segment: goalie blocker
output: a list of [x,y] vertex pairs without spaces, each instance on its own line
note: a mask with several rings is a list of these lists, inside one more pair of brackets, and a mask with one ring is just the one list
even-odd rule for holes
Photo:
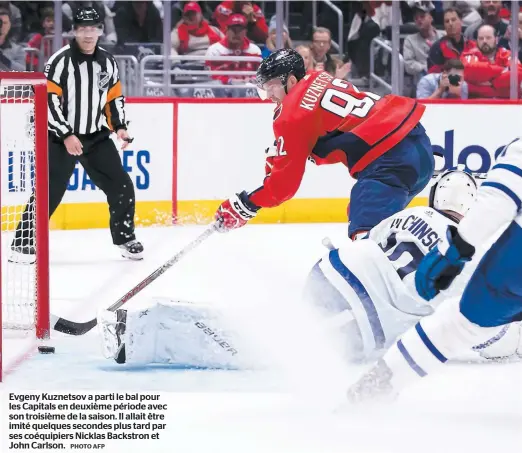
[[217,310],[204,305],[160,299],[143,309],[126,310],[121,308],[115,311],[102,310],[98,316],[98,328],[101,335],[105,358],[114,359],[117,363],[144,364],[160,363],[174,365],[185,368],[203,368],[226,369],[250,368],[245,351],[238,348],[238,335],[222,328],[224,324],[223,318]]

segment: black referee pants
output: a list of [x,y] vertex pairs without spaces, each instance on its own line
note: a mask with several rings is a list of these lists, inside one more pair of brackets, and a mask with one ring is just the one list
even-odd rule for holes
[[[135,201],[135,195],[133,182],[123,167],[118,151],[113,141],[109,136],[108,130],[85,136],[78,136],[83,146],[83,154],[79,156],[73,156],[68,153],[63,142],[57,142],[53,135],[49,137],[49,216],[51,217],[61,202],[77,161],[81,163],[93,183],[104,192],[107,197],[110,215],[110,227],[113,243],[118,246],[135,238],[134,229]],[[28,246],[34,244],[34,193],[28,203],[16,230],[12,246]]]

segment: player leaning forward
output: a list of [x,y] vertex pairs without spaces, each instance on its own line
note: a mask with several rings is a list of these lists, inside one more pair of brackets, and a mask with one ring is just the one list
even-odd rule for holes
[[306,73],[302,57],[293,49],[281,49],[265,58],[258,69],[256,82],[262,94],[278,104],[274,114],[275,145],[268,150],[265,167],[266,175],[262,186],[250,193],[244,191],[223,202],[216,214],[220,232],[242,227],[263,207],[274,207],[293,197],[301,184],[307,159],[318,165],[341,163],[348,167],[350,173],[357,181],[352,189],[349,210],[350,222],[348,231],[350,238],[363,236],[382,220],[405,208],[413,197],[425,187],[433,174],[434,160],[429,138],[420,122],[425,107],[413,99],[392,95],[382,97],[368,92],[361,92],[349,82],[335,78],[326,72]]
[[[124,102],[117,64],[113,56],[97,44],[103,30],[99,15],[93,7],[79,8],[74,18],[74,40],[51,56],[45,69],[48,89],[49,167],[49,216],[53,214],[64,196],[68,182],[73,173],[77,160],[81,163],[91,180],[106,194],[110,212],[110,227],[113,243],[119,247],[123,256],[132,259],[142,259],[143,245],[135,239],[134,229],[135,197],[133,182],[123,167],[112,133],[114,131],[123,150],[128,144],[130,139],[126,127]],[[27,205],[16,231],[12,246],[15,260],[24,256],[27,262],[34,256],[34,194]]]

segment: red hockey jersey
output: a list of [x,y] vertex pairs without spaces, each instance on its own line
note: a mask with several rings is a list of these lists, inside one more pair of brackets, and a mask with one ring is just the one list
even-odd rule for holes
[[316,72],[307,75],[292,90],[275,110],[274,121],[275,147],[267,156],[265,169],[266,175],[263,185],[250,194],[250,200],[256,205],[262,207],[274,207],[293,197],[301,184],[307,159],[318,165],[341,163],[348,167],[350,174],[356,178],[359,172],[402,140],[419,122],[425,109],[424,105],[418,103],[413,99],[392,95],[382,97],[368,92],[361,92],[349,82],[335,78],[326,72]]

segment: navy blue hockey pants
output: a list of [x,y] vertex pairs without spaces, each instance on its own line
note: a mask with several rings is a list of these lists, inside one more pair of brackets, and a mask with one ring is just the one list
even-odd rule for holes
[[349,210],[349,218],[350,222],[348,232],[350,237],[356,232],[369,230],[383,220],[406,208],[410,202],[429,182],[433,174],[435,164],[430,140],[425,131],[424,127],[419,123],[404,139],[357,174],[357,181],[351,191]]
[[522,227],[514,221],[483,257],[468,284],[463,294],[460,305],[460,311],[470,321],[483,327],[493,327],[503,325],[515,321],[522,321]]

